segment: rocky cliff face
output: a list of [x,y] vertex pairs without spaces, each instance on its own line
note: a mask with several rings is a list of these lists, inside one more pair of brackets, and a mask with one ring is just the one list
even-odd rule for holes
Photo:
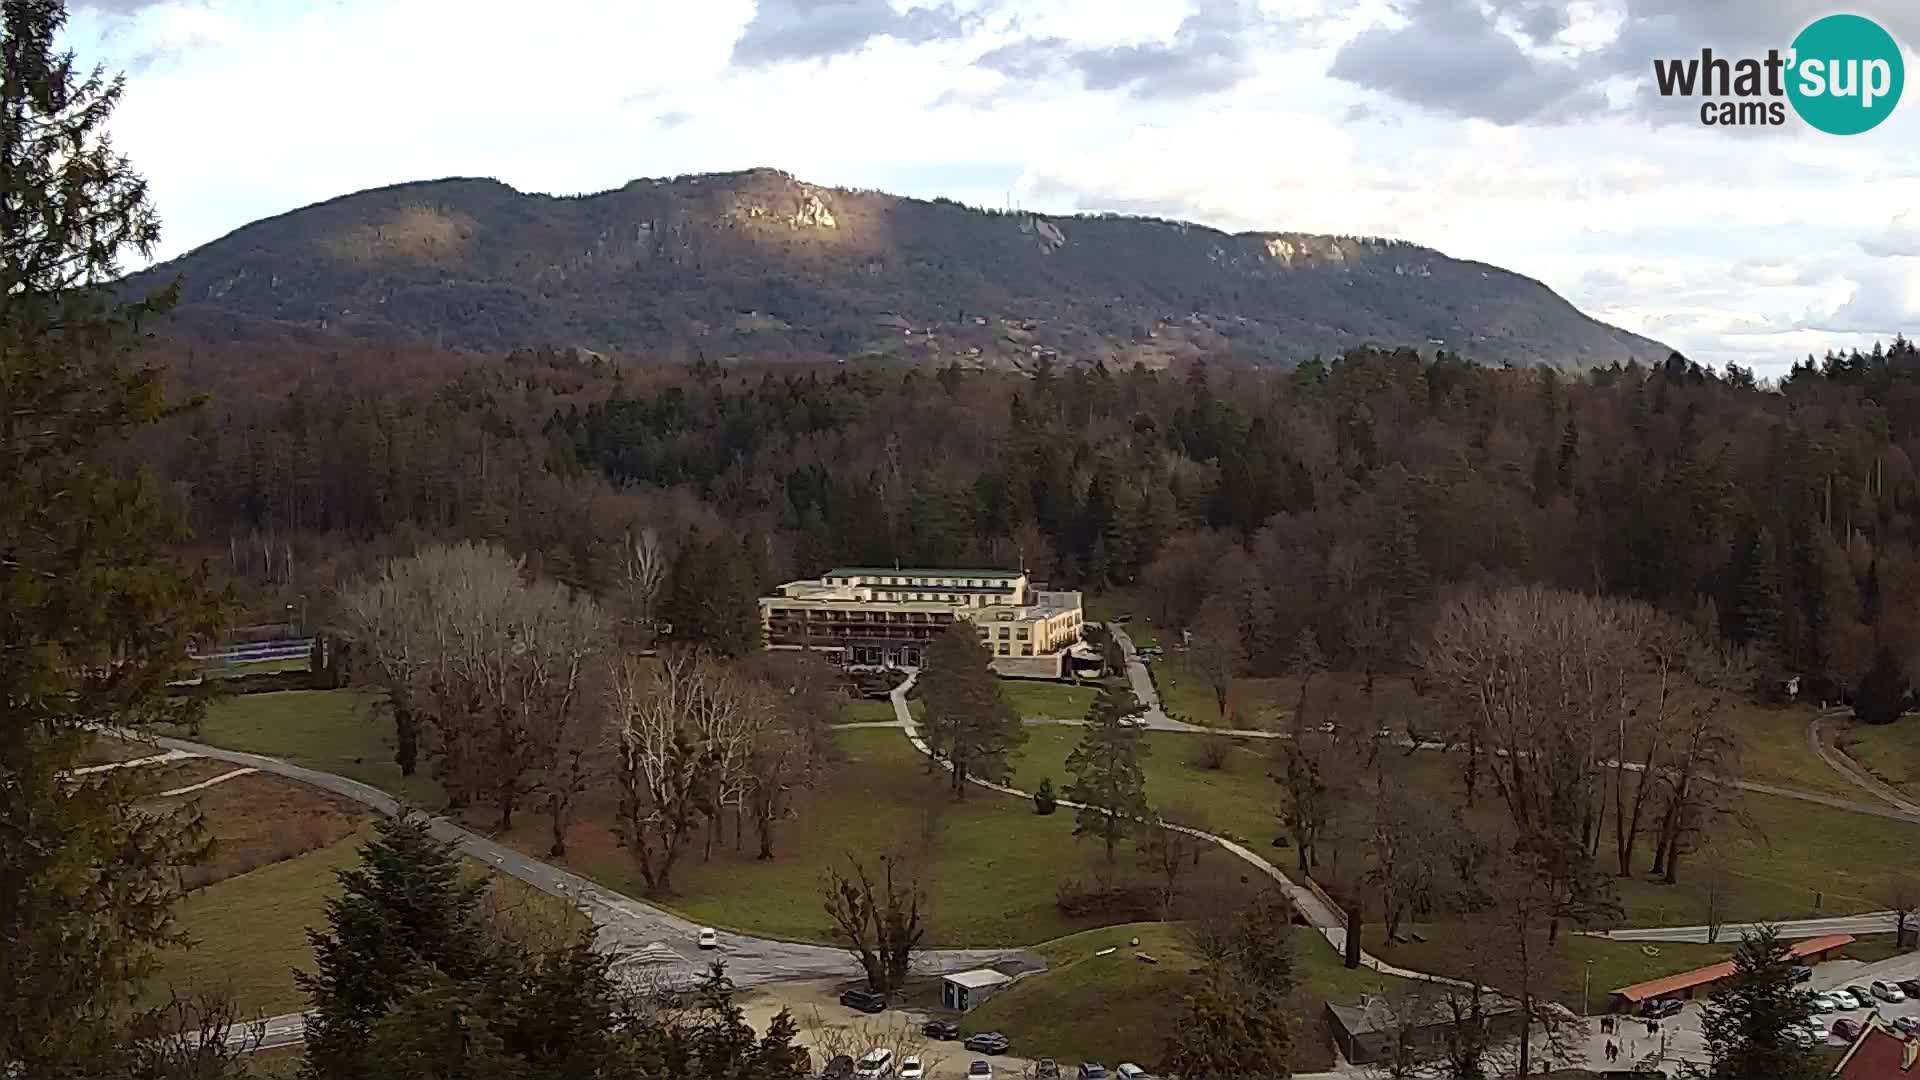
[[821,187],[764,168],[741,173],[638,180],[613,191],[575,198],[525,194],[492,180],[449,179],[360,192],[255,223],[142,276],[179,275],[184,281],[183,332],[231,334],[235,326],[296,328],[491,350],[544,345],[679,356],[876,355],[917,362],[1024,363],[1041,354],[1071,361],[1160,363],[1183,356],[1220,355],[1283,364],[1365,343],[1451,348],[1481,361],[1577,367],[1664,359],[1665,347],[1589,319],[1536,281],[1403,242],[1292,233],[1229,234],[1186,223],[1107,216],[1052,218]]

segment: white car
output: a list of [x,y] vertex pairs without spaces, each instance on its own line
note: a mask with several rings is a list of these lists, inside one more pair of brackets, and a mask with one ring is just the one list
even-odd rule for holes
[[891,1049],[875,1048],[868,1051],[856,1064],[853,1075],[856,1080],[882,1080],[892,1075],[893,1055]]
[[718,938],[716,930],[712,928],[701,928],[698,933],[698,947],[703,950],[712,950],[718,948]]
[[983,1059],[976,1059],[970,1064],[967,1074],[968,1080],[992,1080],[993,1074],[991,1064]]
[[1131,1063],[1122,1063],[1115,1071],[1115,1076],[1120,1080],[1149,1080],[1150,1074],[1138,1065]]
[[1852,993],[1844,988],[1828,991],[1827,995],[1835,1004],[1836,1011],[1848,1011],[1863,1007],[1865,1003],[1859,1002]]
[[916,1056],[907,1056],[902,1062],[896,1076],[898,1080],[923,1080],[925,1075],[924,1068],[920,1058]]
[[1889,1003],[1899,1003],[1905,1001],[1905,995],[1898,985],[1889,981],[1877,980],[1870,984],[1870,991],[1874,997]]
[[1810,1048],[1825,1041],[1825,1032],[1816,1023],[1789,1025],[1784,1033],[1786,1038],[1801,1048]]
[[1814,995],[1811,1000],[1811,1006],[1817,1013],[1830,1013],[1836,1011],[1840,1006],[1834,995],[1825,991]]

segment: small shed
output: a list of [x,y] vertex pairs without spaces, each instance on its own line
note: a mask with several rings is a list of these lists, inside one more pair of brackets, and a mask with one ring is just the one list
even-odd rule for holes
[[945,975],[942,982],[942,1005],[947,1009],[963,1012],[968,1011],[982,1003],[1013,981],[1012,977],[989,967]]

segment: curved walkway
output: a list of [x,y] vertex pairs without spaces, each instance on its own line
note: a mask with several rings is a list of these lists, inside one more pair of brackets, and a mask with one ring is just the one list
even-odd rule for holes
[[[578,907],[595,922],[597,946],[610,952],[629,954],[656,943],[664,944],[696,972],[707,960],[695,944],[701,924],[617,892],[473,832],[445,818],[429,816],[430,833],[478,861]],[[855,976],[862,970],[847,951],[835,947],[782,941],[726,932],[716,958],[726,961],[729,977],[741,987],[785,979]],[[168,737],[153,737],[162,748],[229,762],[305,783],[361,803],[389,816],[398,813],[402,806],[389,794],[359,781],[269,757]],[[1025,949],[944,949],[922,951],[916,958],[916,969],[933,974],[964,970],[1011,959],[1041,967],[1039,956]]]
[[1828,743],[1823,730],[1824,721],[1838,713],[1824,713],[1814,717],[1809,724],[1807,733],[1809,748],[1833,770],[1856,787],[1920,821],[1920,806],[1902,796],[1898,791],[1876,777],[1843,751]]
[[[1271,863],[1244,846],[1211,833],[1162,821],[1155,824],[1213,843],[1246,862],[1277,883],[1294,906],[1333,948],[1344,955],[1347,934],[1344,917],[1321,898],[1315,891],[1292,880]],[[897,724],[917,751],[938,762],[918,729],[907,704],[906,695],[917,679],[917,673],[895,687],[890,696],[896,712]],[[1470,988],[1470,983],[1442,976],[1396,967],[1362,950],[1361,966],[1389,976]],[[968,777],[969,782],[994,791],[1026,799],[1032,799],[1032,793],[975,777]],[[1057,806],[1079,810],[1081,804],[1058,798]],[[941,762],[942,767],[952,770],[949,764]]]

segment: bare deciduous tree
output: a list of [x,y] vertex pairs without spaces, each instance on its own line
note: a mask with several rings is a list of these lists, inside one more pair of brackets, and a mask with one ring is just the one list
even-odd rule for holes
[[902,881],[903,863],[898,857],[882,855],[880,880],[876,882],[863,863],[849,855],[850,875],[844,875],[830,865],[823,874],[822,891],[825,909],[832,922],[829,932],[862,965],[872,991],[888,996],[902,987],[910,971],[912,958],[925,934],[923,909],[925,894],[914,876]]
[[1907,938],[1915,913],[1920,910],[1920,881],[1911,872],[1900,870],[1891,875],[1882,888],[1880,899],[1896,916],[1896,941],[1900,948],[1905,948]]
[[1245,649],[1240,630],[1229,606],[1218,597],[1211,597],[1203,604],[1200,614],[1190,629],[1191,637],[1187,650],[1187,662],[1205,681],[1211,690],[1216,704],[1219,725],[1229,728],[1232,686],[1245,661]]
[[669,892],[672,869],[698,821],[707,763],[694,735],[690,716],[704,706],[701,700],[716,693],[720,673],[712,660],[685,652],[667,655],[655,666],[630,657],[618,663],[609,681],[608,698],[620,744],[619,780],[621,795],[618,816],[622,843],[633,853],[650,892]]

